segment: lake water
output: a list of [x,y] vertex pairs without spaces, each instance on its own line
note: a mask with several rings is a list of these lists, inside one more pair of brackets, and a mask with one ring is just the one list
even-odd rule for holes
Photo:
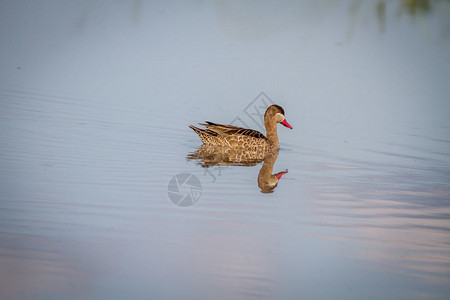
[[[297,1],[273,2],[186,1],[174,3],[137,1],[1,1],[0,11],[0,299],[450,299],[450,3],[446,1]],[[206,121],[238,124],[262,131],[260,115],[270,102],[282,105],[293,131],[279,125],[280,151],[272,161],[249,166],[202,166],[202,160],[187,159],[202,143],[188,125]],[[269,165],[275,173],[288,169],[271,193],[262,193],[258,185],[261,167]],[[174,204],[188,194],[188,208]]]

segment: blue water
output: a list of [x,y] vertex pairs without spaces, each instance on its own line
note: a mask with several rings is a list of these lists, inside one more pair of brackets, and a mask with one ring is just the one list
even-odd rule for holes
[[[259,3],[191,2],[172,4],[161,2],[41,1],[35,2],[7,1],[0,4],[0,298],[5,299],[337,299],[448,299],[450,295],[450,70],[450,3],[442,1],[368,1]],[[202,144],[188,125],[206,121],[241,125],[262,131],[260,114],[269,103],[282,105],[293,130],[278,126],[281,149],[273,167],[273,173],[288,170],[272,193],[262,193],[257,183],[262,162],[254,166],[201,166],[200,161],[186,158]],[[189,207],[173,205],[168,193],[169,181],[182,172],[194,176],[202,185],[194,190],[195,204]],[[193,192],[188,185],[182,185],[180,196]]]

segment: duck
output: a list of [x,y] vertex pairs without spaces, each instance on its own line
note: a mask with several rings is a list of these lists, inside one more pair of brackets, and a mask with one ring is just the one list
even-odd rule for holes
[[191,125],[189,126],[200,138],[204,145],[223,147],[227,147],[236,150],[248,151],[265,152],[271,149],[279,149],[279,142],[277,132],[277,124],[280,123],[286,127],[292,129],[294,128],[286,121],[284,109],[275,103],[266,109],[264,116],[264,121],[266,132],[266,137],[259,131],[231,125],[225,125],[206,121],[206,124],[202,123],[198,123],[207,129],[202,129]]

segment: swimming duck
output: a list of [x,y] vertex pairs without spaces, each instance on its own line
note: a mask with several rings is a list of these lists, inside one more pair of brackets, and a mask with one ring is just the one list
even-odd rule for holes
[[286,120],[284,110],[280,105],[272,105],[267,108],[264,116],[264,120],[266,131],[266,137],[258,131],[231,125],[224,125],[206,121],[206,124],[199,123],[207,129],[201,129],[192,125],[188,126],[197,133],[204,144],[213,146],[228,147],[239,150],[264,152],[270,149],[279,149],[279,143],[277,133],[277,123],[280,123],[286,127],[292,129],[292,127]]

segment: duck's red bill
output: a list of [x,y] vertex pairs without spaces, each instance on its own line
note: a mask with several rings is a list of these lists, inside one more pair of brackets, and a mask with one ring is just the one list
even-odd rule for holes
[[293,129],[291,125],[286,121],[286,119],[282,121],[282,124],[287,127],[291,129]]

